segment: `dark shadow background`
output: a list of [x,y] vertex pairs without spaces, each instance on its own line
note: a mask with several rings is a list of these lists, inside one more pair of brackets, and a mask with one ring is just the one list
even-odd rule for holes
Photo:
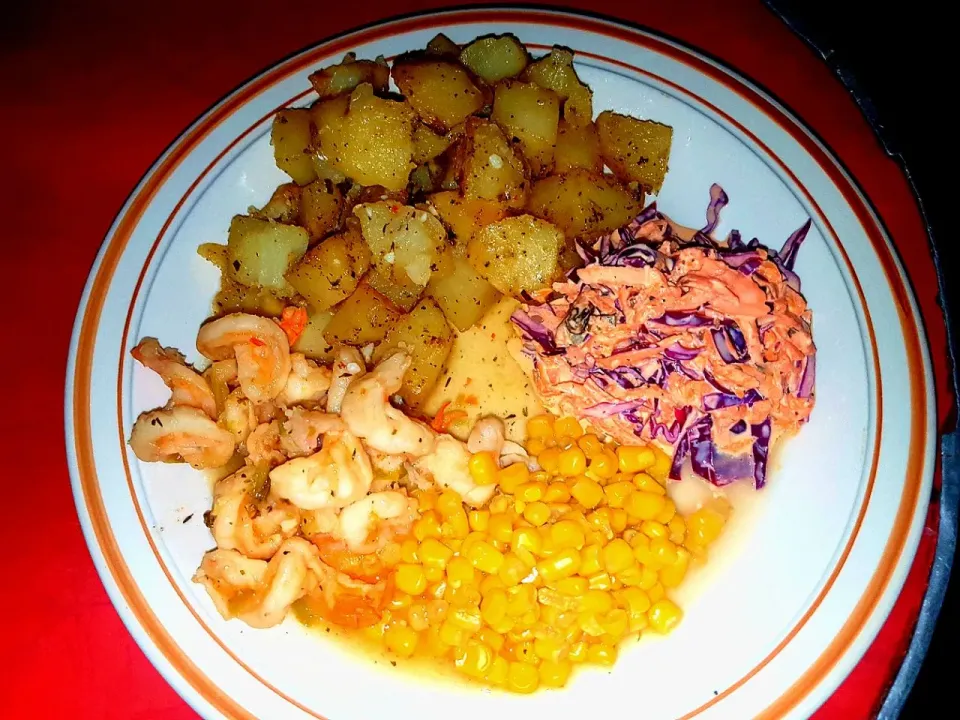
[[[766,4],[787,18],[791,26],[813,43],[859,99],[861,106],[873,121],[888,152],[901,156],[921,200],[939,250],[942,272],[952,283],[947,289],[947,300],[954,313],[960,312],[960,287],[951,279],[956,262],[952,245],[955,228],[948,225],[948,213],[956,212],[956,200],[948,195],[953,187],[951,159],[955,153],[950,112],[945,109],[952,104],[956,81],[956,55],[950,52],[959,42],[947,17],[948,4],[919,0],[887,9],[874,2],[834,0],[768,0]],[[954,574],[928,654],[901,717],[906,719],[954,716],[956,679],[952,678],[960,612],[959,579]]]

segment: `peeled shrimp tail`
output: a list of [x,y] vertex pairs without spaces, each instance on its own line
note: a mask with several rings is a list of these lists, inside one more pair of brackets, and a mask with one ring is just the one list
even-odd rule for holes
[[364,496],[368,491],[373,480],[373,470],[368,456],[359,440],[348,431],[338,434],[330,434],[325,437],[320,451],[307,457],[295,458],[273,469],[270,474],[272,492],[277,496],[288,500],[300,508],[307,510],[343,507]]
[[219,548],[236,550],[249,557],[267,559],[274,555],[283,541],[297,533],[300,526],[300,514],[297,508],[284,501],[266,501],[267,482],[266,469],[249,466],[218,482],[215,487],[212,512],[213,520],[212,533]]
[[212,418],[216,418],[217,412],[215,397],[207,381],[198,373],[187,365],[184,356],[175,349],[162,347],[156,339],[148,337],[141,340],[139,344],[131,350],[131,354],[139,363],[158,374],[171,391],[170,405],[194,407],[201,410]]
[[366,369],[365,361],[359,350],[355,347],[343,345],[338,347],[334,352],[334,360],[331,377],[331,384],[328,391],[326,404],[327,412],[335,414],[339,414],[341,410],[341,405],[348,387],[352,381],[364,373]]
[[225,465],[232,458],[236,445],[234,435],[221,427],[202,411],[192,407],[177,406],[167,409],[150,411],[140,415],[135,422],[129,441],[132,450],[139,459],[146,462],[171,461],[184,461],[198,469],[215,468]]

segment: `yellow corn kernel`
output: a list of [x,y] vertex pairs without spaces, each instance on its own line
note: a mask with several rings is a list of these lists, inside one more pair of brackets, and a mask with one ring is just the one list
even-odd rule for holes
[[592,458],[598,455],[604,451],[604,444],[596,434],[591,432],[583,435],[577,442],[578,447],[583,451],[587,458]]
[[469,525],[472,531],[485,532],[489,529],[490,510],[478,510],[474,509],[467,512]]
[[537,667],[528,663],[522,662],[509,662],[506,686],[510,691],[521,693],[532,693],[538,688],[540,679]]
[[570,489],[564,482],[552,482],[547,486],[542,498],[543,501],[549,503],[567,503],[571,497]]
[[596,613],[603,613],[607,612],[613,608],[613,596],[608,592],[601,590],[588,590],[579,600],[579,606],[581,610]]
[[511,515],[504,513],[491,514],[489,522],[488,532],[492,539],[505,543],[509,543],[513,534],[513,523]]
[[671,600],[664,598],[653,603],[648,612],[648,616],[650,627],[655,631],[662,634],[668,633],[678,625],[682,618],[682,610],[674,603]]
[[412,604],[413,598],[408,594],[402,591],[394,594],[390,599],[387,605],[388,609],[395,611],[404,609],[408,607]]
[[539,532],[534,527],[519,527],[513,531],[511,539],[511,546],[514,551],[525,550],[534,554],[538,554],[542,546],[542,538]]
[[443,621],[439,628],[439,638],[442,643],[449,646],[458,646],[463,645],[467,638],[467,634],[465,630],[453,623],[448,619]]
[[554,433],[558,438],[563,437],[570,438],[575,440],[583,436],[583,430],[578,420],[571,416],[564,416],[555,421],[554,426]]
[[647,492],[656,495],[663,496],[667,493],[665,487],[659,483],[647,473],[639,473],[634,476],[633,482],[637,489],[643,492]]
[[602,544],[590,544],[583,548],[581,555],[581,564],[579,572],[582,576],[588,577],[600,571],[603,568],[601,556]]
[[444,568],[436,567],[430,567],[424,566],[423,571],[428,583],[435,583],[443,580],[445,573]]
[[655,518],[655,520],[664,524],[668,524],[676,514],[676,507],[672,499],[666,498],[663,509],[659,512]]
[[517,486],[514,494],[516,498],[525,502],[530,503],[537,501],[542,500],[547,488],[546,484],[541,482],[530,482],[528,481]]
[[455,587],[475,582],[475,571],[474,567],[470,561],[464,557],[456,556],[449,561],[446,568],[447,580],[449,585]]
[[467,555],[471,546],[480,541],[489,542],[490,539],[486,533],[475,531],[471,531],[460,543],[458,551],[460,555]]
[[684,542],[686,531],[686,526],[683,517],[677,514],[667,523],[667,525],[669,532],[669,539],[675,544],[680,545]]
[[511,587],[520,583],[530,573],[529,566],[514,553],[507,553],[504,557],[504,561],[498,572],[498,577],[504,587]]
[[462,499],[458,492],[448,489],[442,492],[437,501],[437,509],[442,518],[446,519],[462,508]]
[[545,582],[550,583],[575,574],[580,569],[581,559],[579,551],[574,548],[564,548],[550,557],[539,562],[536,567],[538,574]]
[[589,473],[601,479],[607,480],[615,476],[619,468],[618,459],[614,452],[606,448],[602,448],[599,452],[591,456],[590,462],[588,468]]
[[580,550],[585,545],[585,534],[583,529],[575,522],[571,520],[559,520],[551,525],[549,530],[551,539],[554,545],[559,549],[570,547]]
[[439,516],[435,510],[430,510],[423,513],[412,525],[412,532],[414,537],[421,542],[427,538],[439,538],[441,535],[441,524]]
[[653,450],[647,447],[635,446],[621,446],[617,448],[618,464],[621,472],[637,473],[645,470],[654,464],[656,457]]
[[387,648],[398,656],[405,657],[409,657],[414,654],[419,639],[419,635],[416,631],[405,625],[395,624],[385,630],[383,636],[383,641]]
[[659,601],[665,597],[665,589],[661,583],[657,582],[647,591],[652,603],[656,604]]
[[468,462],[468,466],[470,474],[474,482],[478,485],[490,485],[496,483],[498,478],[499,466],[497,458],[490,451],[482,451],[472,455]]
[[474,678],[482,678],[486,676],[493,664],[495,654],[492,648],[484,643],[472,639],[454,649],[454,664],[457,669],[467,675]]
[[536,589],[530,583],[507,588],[506,592],[507,602],[506,614],[512,618],[520,618],[530,611],[533,610],[537,603]]
[[490,502],[489,507],[492,516],[496,514],[508,513],[513,503],[512,498],[498,493]]
[[602,614],[598,614],[598,621],[606,636],[618,643],[628,631],[629,623],[628,613],[623,609],[617,608],[613,608]]
[[394,542],[389,542],[380,551],[379,556],[382,562],[388,566],[393,566],[402,561],[401,552],[401,544]]
[[614,596],[618,604],[631,615],[645,614],[651,606],[651,602],[647,593],[639,587],[628,587],[614,592]]
[[610,525],[613,532],[619,534],[624,532],[628,524],[628,516],[625,510],[617,508],[613,508],[610,513]]
[[653,556],[661,567],[668,566],[675,564],[678,559],[677,548],[670,540],[665,537],[653,537],[650,542],[650,551]]
[[565,644],[560,640],[554,637],[543,636],[535,638],[533,645],[533,652],[540,660],[553,661],[562,659],[566,652]]
[[665,497],[644,491],[639,491],[630,495],[626,500],[624,508],[630,517],[640,521],[644,521],[653,520],[663,508],[665,505]]
[[478,605],[482,601],[482,597],[476,585],[470,584],[466,584],[458,587],[448,587],[444,594],[444,598],[449,602],[451,610],[455,608],[469,607]]
[[559,592],[564,595],[572,597],[578,597],[584,594],[588,589],[588,583],[586,578],[578,576],[574,576],[560,579],[553,584],[554,588]]
[[635,489],[633,483],[624,481],[612,482],[606,485],[603,489],[607,505],[612,508],[623,508],[628,496],[633,493]]
[[479,608],[475,606],[459,607],[451,610],[448,616],[447,621],[471,634],[477,632],[481,627],[483,622]]
[[603,488],[595,481],[584,476],[577,479],[572,485],[570,489],[574,499],[586,508],[591,509],[595,507],[600,503],[604,496]]
[[589,646],[587,642],[581,640],[571,644],[567,654],[567,660],[575,665],[586,661],[589,648]]
[[616,581],[618,581],[620,585],[627,587],[639,586],[643,580],[642,569],[638,564],[635,564],[630,567],[622,571],[616,575]]
[[561,475],[568,477],[574,477],[582,474],[587,469],[586,457],[583,451],[578,447],[575,446],[561,452],[558,457],[558,470]]
[[723,529],[725,522],[725,517],[709,506],[703,506],[686,518],[686,522],[688,543],[705,547],[715,541]]
[[446,521],[441,524],[441,537],[463,539],[469,534],[470,530],[466,513],[461,506],[448,517]]
[[412,595],[419,595],[425,591],[427,586],[427,579],[424,573],[424,568],[420,565],[405,563],[401,563],[396,568],[394,579],[397,588],[403,592]]
[[507,683],[509,662],[506,658],[499,656],[495,656],[487,673],[485,679],[487,682],[495,686],[503,686]]
[[544,660],[538,668],[540,684],[546,687],[560,688],[565,686],[569,679],[572,670],[570,662],[563,660]]
[[654,464],[648,470],[650,474],[662,484],[666,483],[672,464],[672,458],[658,448],[654,447],[655,459]]
[[538,455],[537,459],[542,469],[552,475],[558,472],[561,450],[554,447],[549,447]]
[[480,540],[471,544],[465,555],[475,567],[482,572],[489,574],[497,574],[504,565],[504,554],[495,548],[490,543]]
[[616,646],[606,643],[592,644],[588,647],[586,661],[592,663],[604,666],[612,666],[616,662],[618,655],[618,651]]
[[589,589],[602,590],[609,590],[613,588],[613,580],[609,574],[605,572],[601,572],[591,575],[588,579],[588,585]]
[[432,490],[423,490],[417,492],[416,496],[418,507],[421,513],[436,509],[437,501],[439,497],[439,492]]
[[505,591],[501,589],[496,589],[484,595],[480,606],[481,616],[488,625],[493,627],[503,620],[506,616],[508,604],[507,596]]
[[498,576],[490,575],[486,575],[481,579],[479,586],[479,590],[484,597],[494,590],[501,589],[501,590],[505,587],[503,581]]
[[441,640],[440,636],[439,627],[430,627],[424,634],[424,644],[427,654],[431,657],[440,658],[446,656],[451,648]]
[[528,482],[530,477],[530,473],[525,463],[514,463],[500,470],[498,476],[498,483],[502,492],[510,494],[514,494],[518,487]]
[[666,588],[673,588],[679,586],[687,572],[691,555],[685,548],[680,547],[676,549],[677,558],[675,562],[668,566],[662,568],[659,572],[659,582]]
[[552,438],[555,433],[555,421],[553,416],[548,414],[543,414],[532,417],[528,420],[526,426],[526,435],[530,438]]
[[655,520],[644,520],[640,527],[642,533],[652,540],[655,538],[668,538],[669,532],[666,525]]
[[420,544],[418,551],[418,556],[423,566],[444,569],[453,555],[453,551],[438,540],[431,538],[426,538]]
[[654,587],[659,583],[659,575],[656,569],[648,565],[643,565],[641,569],[641,577],[637,587],[650,593]]
[[539,527],[548,521],[550,517],[550,509],[544,502],[530,502],[523,510],[523,517],[529,522],[535,526]]
[[548,446],[545,440],[541,438],[529,438],[526,442],[525,446],[529,455],[533,456],[537,456],[543,452]]
[[602,554],[602,558],[605,570],[611,574],[616,574],[632,566],[636,561],[634,557],[633,551],[627,543],[620,538],[616,538],[608,543],[603,549]]
[[606,507],[600,507],[589,514],[586,518],[590,526],[596,530],[602,531],[607,539],[612,539],[613,536],[611,518],[611,509]]
[[504,644],[505,640],[504,636],[489,627],[483,627],[474,634],[474,639],[487,645],[492,648],[495,653],[500,651]]

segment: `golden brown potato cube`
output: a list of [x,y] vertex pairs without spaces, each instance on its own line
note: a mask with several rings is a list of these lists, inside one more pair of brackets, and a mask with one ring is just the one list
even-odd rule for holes
[[322,311],[332,307],[352,294],[371,265],[371,254],[358,230],[349,228],[343,232],[328,238],[311,249],[287,274],[287,281],[309,302],[314,310]]
[[413,135],[413,159],[415,163],[420,164],[439,156],[449,147],[454,138],[436,133],[426,126],[418,123],[414,128]]
[[285,172],[298,184],[305,185],[316,178],[316,172],[313,165],[311,143],[311,118],[310,111],[306,109],[285,109],[277,112],[273,122],[271,133],[271,143],[274,149],[275,162],[280,169]]
[[496,86],[492,119],[502,127],[506,135],[518,141],[523,154],[535,175],[546,174],[553,165],[560,113],[560,101],[556,93],[535,84],[516,81],[504,81]]
[[277,187],[270,199],[261,209],[251,211],[251,215],[264,219],[290,224],[297,224],[300,215],[301,187],[295,183],[284,183]]
[[357,206],[352,210],[361,223],[363,235],[378,265],[392,265],[395,273],[403,272],[416,284],[426,286],[432,273],[438,270],[447,247],[447,233],[440,221],[429,212],[392,201],[382,201]]
[[229,262],[233,270],[233,279],[242,284],[267,288],[280,296],[292,295],[292,288],[283,276],[303,256],[307,249],[309,237],[305,229],[296,226],[277,223],[247,216],[238,215],[231,220],[228,236]]
[[437,212],[441,221],[454,235],[453,254],[459,257],[465,256],[469,241],[479,228],[505,218],[509,207],[501,202],[478,199],[469,200],[462,197],[455,191],[440,191],[429,196],[428,200]]
[[568,239],[580,238],[593,239],[629,223],[643,208],[642,193],[639,198],[613,178],[578,169],[563,175],[550,176],[534,183],[527,202],[527,210],[534,215],[547,220],[560,228]]
[[317,240],[325,236],[339,227],[342,209],[344,204],[343,195],[337,187],[328,181],[324,180],[317,180],[303,188],[300,205],[299,224],[306,228],[312,240]]
[[379,342],[391,327],[395,325],[402,313],[389,299],[365,283],[361,283],[354,293],[340,304],[323,332],[324,339],[331,345],[341,344],[360,345]]
[[454,334],[441,310],[431,298],[423,298],[410,313],[398,319],[375,351],[373,359],[377,362],[394,350],[402,349],[411,356],[412,361],[399,394],[407,404],[415,408],[427,396],[434,386],[453,344]]
[[271,317],[279,317],[287,303],[285,299],[278,296],[268,289],[260,287],[243,285],[231,279],[226,274],[221,277],[221,286],[214,298],[212,306],[213,316],[219,316],[239,312]]
[[348,113],[340,117],[331,117],[328,125],[317,128],[317,139],[320,153],[332,168],[361,185],[381,185],[388,189],[397,191],[405,188],[410,172],[415,167],[412,161],[413,145],[413,113],[406,103],[376,97],[370,84],[362,84],[356,88],[350,96]]
[[460,46],[454,42],[447,36],[443,33],[439,33],[431,39],[426,48],[426,53],[430,55],[449,56],[458,57],[460,52]]
[[356,60],[356,54],[351,52],[346,54],[342,62],[319,70],[309,75],[308,79],[321,98],[328,97],[350,92],[359,85],[363,83],[370,83],[376,92],[381,93],[388,91],[390,72],[389,67],[384,59],[380,56],[376,61],[364,60]]
[[349,108],[350,96],[345,94],[319,100],[310,107],[310,111],[312,126],[312,143],[314,151],[312,157],[314,169],[319,179],[327,179],[336,184],[344,182],[347,178],[343,172],[334,166],[330,159],[321,153],[319,138],[321,134],[330,132],[331,128],[340,126]]
[[416,303],[424,293],[425,287],[415,283],[404,273],[398,278],[393,265],[378,265],[374,264],[364,278],[365,283],[388,298],[404,312],[408,312]]
[[427,294],[435,300],[448,320],[460,331],[464,331],[473,326],[496,301],[500,294],[492,285],[480,276],[464,258],[454,258],[452,270],[448,273],[434,276],[427,287]]
[[466,132],[460,151],[461,156],[458,161],[460,182],[459,186],[464,197],[468,199],[481,199],[503,202],[513,207],[522,207],[527,192],[528,174],[522,158],[509,144],[500,127],[494,122],[472,117],[466,124]]
[[523,291],[531,291],[546,287],[560,276],[558,259],[565,242],[563,231],[548,222],[529,215],[519,215],[482,227],[469,242],[467,258],[475,270],[501,292],[519,297]]
[[560,121],[558,131],[557,143],[554,156],[554,173],[561,174],[576,169],[584,169],[598,174],[603,172],[603,161],[600,151],[599,140],[595,126],[591,123],[578,127],[572,125],[564,119]]
[[317,311],[309,308],[307,325],[296,341],[291,347],[291,351],[302,353],[309,358],[322,363],[328,363],[333,361],[333,346],[326,341],[323,334],[333,316],[331,311]]
[[462,122],[469,116],[483,108],[485,104],[484,93],[476,86],[465,69],[455,62],[449,60],[416,58],[397,58],[392,70],[394,80],[400,91],[423,121],[438,131],[443,132]]
[[230,265],[230,258],[228,246],[214,243],[202,243],[197,249],[198,255],[218,268],[222,275],[231,276],[233,271]]
[[667,169],[672,139],[672,128],[651,120],[642,120],[604,110],[598,117],[596,123],[602,156],[607,166],[624,182],[637,182],[650,192],[657,193],[662,186]]
[[526,68],[528,61],[528,53],[522,43],[515,36],[514,35],[490,36],[477,38],[460,52],[460,61],[476,75],[491,86],[504,79],[516,77]]
[[579,78],[573,66],[573,53],[565,48],[555,46],[551,53],[528,66],[523,75],[523,79],[555,92],[563,102],[563,116],[572,126],[580,126],[590,123],[592,119],[592,92]]

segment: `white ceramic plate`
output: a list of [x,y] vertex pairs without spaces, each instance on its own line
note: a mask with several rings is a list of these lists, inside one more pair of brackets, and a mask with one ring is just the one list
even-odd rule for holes
[[[602,21],[546,11],[471,10],[399,20],[329,41],[281,63],[234,93],[205,115],[168,150],[136,189],[107,237],[87,285],[76,323],[67,382],[66,425],[76,502],[92,555],[119,613],[149,657],[177,690],[203,715],[244,717],[415,718],[565,717],[642,705],[644,718],[805,717],[831,693],[865,651],[893,604],[912,560],[925,514],[934,461],[932,378],[919,316],[901,268],[875,215],[851,180],[803,125],[751,84],[692,51],[651,35]],[[675,128],[670,170],[659,198],[659,207],[683,225],[701,225],[710,183],[720,182],[730,197],[718,234],[734,227],[775,247],[809,216],[814,222],[797,267],[814,316],[818,358],[817,404],[810,422],[774,461],[769,484],[748,512],[737,513],[708,570],[700,572],[683,598],[687,617],[672,635],[626,647],[613,671],[584,670],[563,690],[520,697],[412,675],[307,632],[291,621],[267,632],[220,619],[203,590],[188,580],[213,542],[200,517],[210,506],[209,485],[185,466],[140,464],[124,444],[137,413],[166,401],[161,383],[129,360],[128,350],[145,334],[190,352],[217,283],[217,272],[195,254],[200,242],[224,240],[230,216],[265,201],[283,176],[273,164],[268,131],[276,108],[312,102],[306,74],[352,50],[365,58],[419,48],[440,30],[459,42],[484,33],[513,32],[537,51],[559,43],[578,51],[578,70],[594,90],[595,110],[612,109],[662,121]]]

